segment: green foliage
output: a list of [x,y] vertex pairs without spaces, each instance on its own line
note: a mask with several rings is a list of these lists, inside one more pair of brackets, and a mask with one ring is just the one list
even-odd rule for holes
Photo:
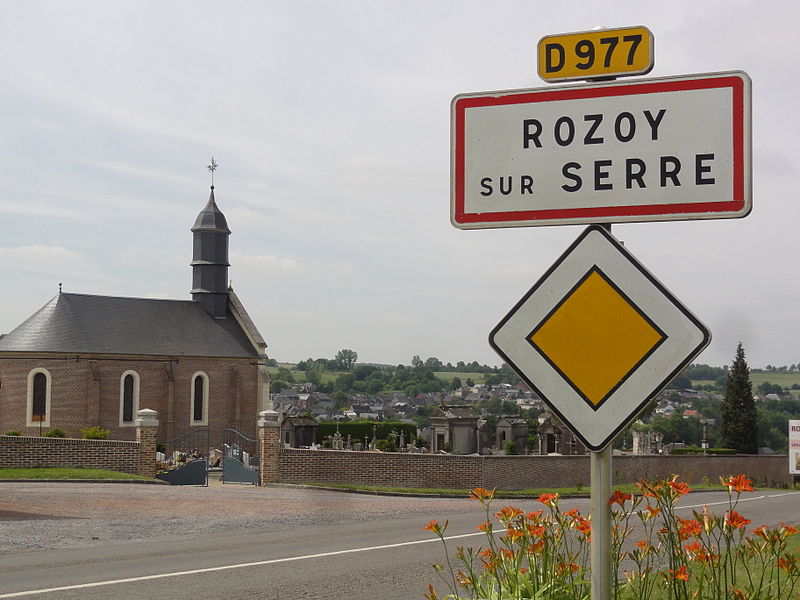
[[516,452],[516,445],[514,441],[512,440],[507,440],[504,444],[504,448],[503,448],[506,455],[510,456],[515,454]]
[[58,427],[52,427],[51,429],[43,433],[43,437],[66,438],[66,432],[62,429]]
[[692,389],[692,382],[688,375],[684,372],[680,374],[669,384],[668,388],[683,389]]
[[737,450],[730,448],[709,448],[707,451],[708,454],[725,455],[735,455]]
[[350,349],[343,349],[338,351],[334,359],[341,370],[351,371],[355,366],[358,356],[356,352]]
[[294,377],[291,371],[284,367],[278,369],[276,379],[281,381],[285,381],[291,384],[295,383]]
[[395,440],[391,438],[387,439],[379,439],[376,443],[376,447],[379,451],[384,452],[397,452],[397,444]]
[[772,384],[768,381],[764,381],[758,385],[756,389],[757,389],[759,393],[765,396],[769,394],[775,394],[779,396],[783,395],[784,391],[782,387],[778,384]]
[[703,452],[702,448],[693,445],[670,449],[670,454],[675,455],[689,455],[702,454]]
[[12,431],[8,431],[3,435],[10,436],[22,436],[22,435],[21,431],[17,430],[10,430]]
[[[338,391],[348,395],[354,393],[372,395],[387,391],[402,391],[406,396],[413,397],[421,393],[439,393],[457,389],[463,384],[473,387],[477,381],[492,384],[503,383],[516,384],[520,377],[505,363],[499,368],[480,364],[476,361],[469,363],[459,361],[455,367],[450,363],[444,364],[437,357],[429,357],[424,360],[418,355],[413,356],[410,366],[400,364],[395,367],[387,365],[364,364],[356,365],[357,355],[353,350],[342,349],[334,359],[310,358],[298,362],[295,371],[290,370],[291,365],[282,364],[270,369],[272,376],[271,388],[273,393],[277,393],[294,383],[307,381],[317,386],[317,390],[328,393]],[[516,411],[506,410],[510,415]]]
[[334,391],[348,392],[352,390],[356,380],[354,374],[350,373],[346,373],[341,375],[337,377],[334,383]]
[[347,397],[346,393],[340,390],[335,390],[331,396],[334,401],[334,405],[337,410],[341,410],[347,407]]
[[758,450],[757,437],[758,433],[757,413],[753,397],[752,386],[743,348],[741,342],[737,346],[736,355],[729,372],[725,390],[725,399],[722,405],[722,443],[724,447],[736,448],[739,453],[756,454]]
[[652,430],[661,432],[663,435],[663,442],[667,444],[674,443],[681,443],[697,445],[701,444],[702,432],[702,425],[698,418],[688,418],[684,419],[681,415],[675,413],[668,417],[654,417],[651,421]]
[[307,371],[306,376],[307,381],[317,386],[322,385],[322,379],[321,372],[317,370],[314,369]]
[[425,368],[427,368],[433,371],[441,371],[445,368],[441,361],[434,357],[428,357],[424,363]]
[[720,377],[725,377],[727,374],[727,367],[715,367],[704,364],[698,364],[687,366],[681,374],[686,376],[691,380],[715,380]]
[[285,380],[277,379],[273,379],[270,384],[270,389],[272,393],[278,393],[285,389],[288,389],[289,385]]
[[109,433],[110,435],[110,430],[102,429],[98,426],[93,426],[81,429],[81,434],[83,439],[94,439],[103,440],[108,439]]
[[783,453],[788,453],[788,420],[797,418],[795,415],[785,410],[776,410],[771,408],[763,407],[758,412],[758,435],[759,445],[768,447],[776,452]]

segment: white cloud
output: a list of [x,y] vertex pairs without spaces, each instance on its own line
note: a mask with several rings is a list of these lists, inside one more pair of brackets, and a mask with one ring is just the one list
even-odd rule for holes
[[262,271],[266,273],[275,272],[289,272],[298,270],[298,263],[290,258],[282,258],[271,255],[253,255],[249,256],[236,252],[231,252],[231,259],[238,269],[246,269],[256,271]]
[[[800,167],[800,137],[792,117],[800,86],[793,26],[800,16],[798,2],[673,0],[668,6],[638,1],[566,4],[548,12],[531,0],[391,3],[387,0],[245,4],[179,0],[153,10],[145,5],[87,0],[81,3],[9,2],[0,25],[0,105],[5,117],[0,144],[0,161],[4,166],[2,264],[3,272],[34,299],[51,293],[59,280],[73,291],[161,297],[189,297],[191,248],[190,228],[208,198],[208,160],[217,157],[216,198],[232,229],[230,278],[279,359],[319,356],[349,345],[366,361],[407,362],[414,353],[449,359],[498,363],[486,340],[487,332],[578,236],[579,226],[457,232],[449,223],[450,101],[457,93],[544,86],[536,79],[535,44],[542,35],[609,25],[647,24],[656,35],[656,76],[745,68],[753,79],[754,213],[741,221],[649,224],[613,226],[630,250],[711,328],[715,341],[702,360],[728,364],[738,338],[744,340],[751,365],[797,363],[797,345],[789,332],[800,328],[792,301],[800,296],[800,285],[793,276],[800,251],[800,205],[793,190]],[[0,304],[0,331],[17,324],[5,321],[19,308]]]
[[42,273],[57,273],[78,263],[84,256],[79,252],[71,251],[61,246],[52,246],[30,245],[32,246],[8,247],[0,247],[0,262],[4,268],[8,268],[32,271]]

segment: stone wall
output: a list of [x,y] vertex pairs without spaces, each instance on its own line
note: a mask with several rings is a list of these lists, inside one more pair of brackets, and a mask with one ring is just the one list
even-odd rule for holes
[[[548,487],[577,486],[590,487],[590,456],[468,456],[286,449],[282,448],[278,454],[277,477],[265,477],[264,482],[291,483],[344,483],[385,486],[469,489],[479,487],[513,490]],[[612,457],[613,483],[633,483],[642,478],[657,479],[679,474],[682,482],[699,483],[705,480],[716,482],[720,476],[745,474],[760,484],[787,485],[791,482],[786,455],[759,456],[755,455],[729,456],[639,456],[624,455]]]
[[111,440],[87,440],[83,439],[13,436],[0,435],[0,468],[73,467],[104,469],[136,474],[140,472],[139,442]]

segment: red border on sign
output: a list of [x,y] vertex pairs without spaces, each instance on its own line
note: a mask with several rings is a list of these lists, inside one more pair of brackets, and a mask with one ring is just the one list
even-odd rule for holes
[[[454,219],[458,224],[490,223],[576,219],[582,224],[587,219],[616,217],[686,215],[716,213],[735,213],[745,208],[744,82],[741,77],[731,75],[718,77],[702,77],[693,79],[635,83],[603,87],[584,87],[572,89],[545,90],[528,93],[468,97],[457,100],[455,104],[455,184]],[[634,95],[715,88],[732,88],[733,172],[733,198],[728,201],[670,204],[649,204],[625,206],[615,206],[472,213],[465,213],[465,111],[469,108],[579,99]]]

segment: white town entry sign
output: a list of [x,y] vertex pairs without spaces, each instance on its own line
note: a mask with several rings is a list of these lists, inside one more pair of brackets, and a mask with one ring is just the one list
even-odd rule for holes
[[500,227],[745,217],[751,210],[751,84],[745,72],[733,72],[457,95],[451,103],[451,222],[462,229]]

